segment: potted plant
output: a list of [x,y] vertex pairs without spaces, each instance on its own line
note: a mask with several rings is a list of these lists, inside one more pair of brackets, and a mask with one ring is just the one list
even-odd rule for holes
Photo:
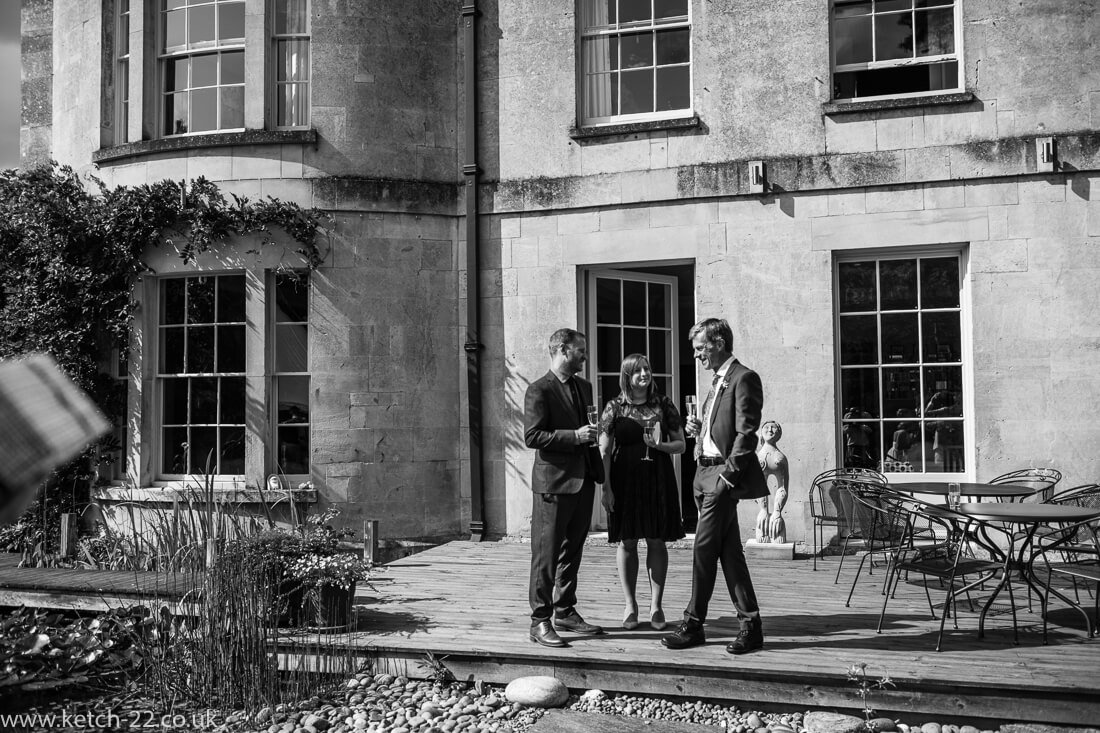
[[345,628],[350,624],[351,608],[357,582],[368,580],[370,567],[365,561],[349,553],[324,554],[309,552],[295,559],[288,568],[288,578],[302,589],[302,608],[301,621],[308,626],[323,628]]

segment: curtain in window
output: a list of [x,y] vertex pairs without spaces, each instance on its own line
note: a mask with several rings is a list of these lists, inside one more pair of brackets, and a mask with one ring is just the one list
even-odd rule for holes
[[[611,37],[593,37],[582,40],[582,48],[584,83],[584,117],[607,117],[615,115],[612,80],[612,70],[616,65],[616,59],[611,58],[613,51],[617,46]],[[609,21],[608,4],[616,0],[581,0],[582,32],[592,28],[606,27]]]

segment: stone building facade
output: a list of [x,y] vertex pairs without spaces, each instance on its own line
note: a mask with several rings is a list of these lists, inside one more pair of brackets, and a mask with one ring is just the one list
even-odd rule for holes
[[[663,389],[682,405],[685,394],[705,394],[710,381],[693,367],[685,333],[693,321],[710,315],[730,319],[736,356],[762,374],[766,418],[781,422],[791,473],[787,537],[808,542],[807,489],[814,474],[837,465],[870,465],[899,474],[981,480],[1028,465],[1058,468],[1067,487],[1100,477],[1097,365],[1100,247],[1100,12],[1088,1],[1005,4],[994,0],[787,0],[753,5],[722,0],[575,0],[568,2],[266,0],[23,0],[24,162],[52,158],[92,171],[112,185],[204,176],[237,196],[277,196],[333,214],[325,264],[309,274],[305,317],[279,273],[300,266],[292,252],[256,258],[248,242],[189,266],[165,251],[151,252],[132,354],[127,481],[149,501],[173,487],[187,469],[167,447],[186,434],[227,446],[223,486],[244,488],[289,465],[290,480],[311,479],[322,502],[343,505],[347,521],[378,517],[384,537],[523,535],[529,526],[531,454],[522,439],[523,390],[547,369],[546,338],[557,326],[579,326],[590,337],[590,373],[603,401],[612,397],[619,358],[632,351],[649,353]],[[166,370],[165,355],[205,328],[243,331],[244,360],[225,372]],[[172,320],[169,293],[192,293],[180,280],[246,295],[240,320]],[[188,413],[165,423],[173,394],[213,389],[242,391],[243,413],[202,423]],[[751,534],[756,507],[743,507],[742,530]],[[688,486],[693,462],[683,457],[677,471]]]

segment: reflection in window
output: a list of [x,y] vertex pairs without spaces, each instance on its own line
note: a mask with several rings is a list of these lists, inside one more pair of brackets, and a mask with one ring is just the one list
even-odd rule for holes
[[161,281],[158,338],[158,378],[160,398],[161,448],[160,472],[166,474],[240,474],[244,472],[245,353],[244,275],[203,275],[168,279]]
[[581,120],[586,124],[653,119],[689,113],[691,109],[691,35],[688,0],[580,0],[582,88],[581,95]]
[[161,131],[164,136],[244,128],[244,2],[237,0],[193,0],[185,5],[181,0],[162,0],[160,30],[162,42],[160,46],[162,113]]
[[310,437],[310,378],[308,370],[308,275],[304,273],[277,273],[274,279],[274,307],[272,348],[276,412],[275,439],[277,469],[284,475],[309,474]]
[[960,473],[965,471],[963,392],[960,294],[961,280],[959,258],[955,255],[844,261],[837,263],[837,328],[840,375],[841,431],[845,466],[876,468],[892,472]]
[[833,71],[833,98],[839,100],[941,92],[961,89],[959,54],[956,46],[957,6],[954,0],[833,0],[831,20],[831,44]]

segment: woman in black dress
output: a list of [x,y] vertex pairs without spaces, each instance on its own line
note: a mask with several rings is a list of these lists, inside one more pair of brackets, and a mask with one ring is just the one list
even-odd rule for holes
[[[637,540],[646,539],[646,563],[651,587],[650,626],[659,631],[667,626],[661,604],[668,564],[666,542],[683,538],[679,492],[670,456],[684,452],[685,444],[680,415],[671,399],[657,393],[649,361],[643,354],[631,354],[622,361],[620,377],[621,394],[606,404],[600,422],[600,448],[608,481],[603,484],[603,505],[609,514],[608,533],[610,543],[618,542],[617,564],[625,599],[623,628],[632,629],[638,627],[638,607],[635,593],[639,566]],[[660,429],[646,430],[649,425]]]

